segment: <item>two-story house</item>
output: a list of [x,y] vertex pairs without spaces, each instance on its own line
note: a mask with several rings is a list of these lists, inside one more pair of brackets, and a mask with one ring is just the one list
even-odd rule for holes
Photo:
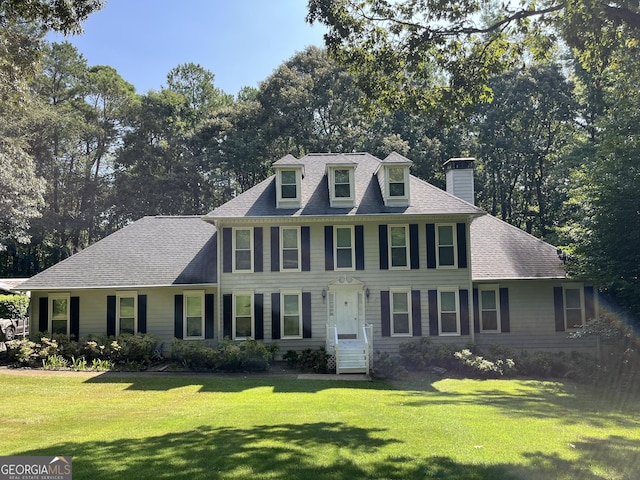
[[445,164],[448,193],[409,174],[412,161],[394,152],[382,160],[365,153],[345,154],[310,154],[300,159],[289,155],[273,163],[274,175],[202,217],[145,217],[23,283],[20,289],[32,291],[32,329],[78,336],[90,334],[155,333],[168,344],[174,337],[188,340],[253,339],[279,343],[280,352],[325,346],[337,357],[338,372],[365,371],[372,348],[394,354],[402,343],[427,335],[437,342],[505,345],[519,350],[592,348],[588,341],[567,340],[567,333],[595,314],[594,286],[568,280],[556,248],[474,207],[473,159],[452,159]]

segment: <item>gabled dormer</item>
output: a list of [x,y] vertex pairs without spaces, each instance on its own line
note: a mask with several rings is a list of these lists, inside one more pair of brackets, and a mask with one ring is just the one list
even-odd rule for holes
[[395,152],[391,152],[380,164],[376,171],[377,176],[385,206],[409,206],[410,192],[410,168],[413,163],[412,161]]
[[355,171],[358,164],[343,156],[341,155],[326,163],[326,172],[329,190],[330,207],[336,208],[353,207],[355,204]]
[[301,207],[301,198],[302,180],[304,176],[304,166],[292,155],[290,154],[273,163],[276,177],[276,208],[284,208],[288,209]]

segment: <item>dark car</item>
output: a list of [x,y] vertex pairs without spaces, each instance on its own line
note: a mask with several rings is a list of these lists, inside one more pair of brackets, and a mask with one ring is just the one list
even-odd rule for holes
[[27,317],[23,319],[0,319],[0,341],[10,341],[14,339],[17,335],[23,336],[24,335],[28,335],[29,327],[29,321]]

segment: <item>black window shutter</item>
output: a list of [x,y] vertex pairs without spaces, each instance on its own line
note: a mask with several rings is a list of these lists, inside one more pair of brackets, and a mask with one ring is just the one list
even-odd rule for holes
[[584,289],[585,311],[585,318],[587,322],[591,319],[594,319],[595,315],[595,299],[594,290],[593,286],[585,286]]
[[48,297],[39,297],[39,322],[38,326],[39,332],[43,333],[48,331]]
[[419,269],[419,228],[418,224],[409,224],[409,234],[410,256],[410,265],[411,269]]
[[380,270],[386,270],[389,268],[388,247],[388,225],[379,225],[379,254]]
[[116,296],[112,295],[107,296],[107,336],[116,336]]
[[210,339],[214,338],[214,294],[205,294],[205,338]]
[[480,333],[480,322],[479,299],[479,292],[478,288],[473,288],[473,300],[474,322],[474,333]]
[[233,297],[231,294],[224,294],[223,297],[223,338],[232,338],[232,317],[233,311],[232,307]]
[[501,331],[501,333],[510,333],[510,320],[509,303],[509,299],[508,288],[499,288],[500,302]]
[[436,268],[436,245],[435,228],[435,224],[426,224],[426,235],[427,257],[427,268],[432,269]]
[[147,334],[147,295],[138,295],[138,333]]
[[222,236],[223,238],[223,272],[227,273],[232,271],[233,260],[232,237],[232,228],[223,228]]
[[470,335],[470,329],[469,320],[470,322],[469,313],[469,293],[467,289],[459,289],[460,313],[461,335]]
[[422,335],[422,326],[421,311],[420,290],[411,290],[412,308],[412,322],[413,336],[417,337]]
[[457,235],[458,264],[458,268],[467,268],[468,264],[467,259],[466,232],[466,223],[457,223]]
[[302,292],[302,314],[303,334],[303,338],[312,338],[312,329],[311,306],[311,292]]
[[79,340],[79,334],[80,306],[79,297],[75,296],[76,297],[70,297],[70,334],[75,340]]
[[563,287],[554,287],[554,304],[555,326],[555,331],[560,332],[565,331],[564,322]]
[[182,294],[176,294],[174,297],[174,334],[175,338],[182,339],[183,337],[183,306],[184,298]]
[[429,290],[428,292],[429,326],[430,332],[430,336],[439,336],[438,321],[438,294],[437,290]]
[[325,248],[325,271],[334,271],[333,244],[333,226],[324,226]]
[[390,300],[390,291],[381,291],[381,335],[384,337],[389,337],[391,334],[391,323]]
[[263,227],[255,227],[253,232],[254,236],[254,272],[263,272]]
[[272,339],[276,340],[281,338],[280,311],[280,293],[272,293],[271,296],[272,325]]
[[264,294],[254,294],[254,304],[255,332],[255,340],[264,340]]
[[270,233],[271,253],[271,271],[276,272],[280,270],[280,249],[279,238],[280,234],[279,231],[279,227],[271,227]]
[[364,229],[362,225],[355,225],[355,256],[356,270],[364,270]]
[[311,271],[310,264],[310,226],[302,226],[301,229],[301,267],[302,271]]

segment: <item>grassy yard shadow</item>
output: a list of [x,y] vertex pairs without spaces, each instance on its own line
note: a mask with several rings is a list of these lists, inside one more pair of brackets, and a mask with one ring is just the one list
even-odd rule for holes
[[[580,459],[573,461],[539,453],[525,454],[523,464],[474,465],[457,462],[449,457],[431,456],[416,458],[407,456],[385,457],[377,454],[386,446],[403,440],[376,437],[383,430],[359,428],[340,423],[320,423],[288,424],[247,428],[214,428],[204,425],[194,430],[142,438],[127,438],[81,443],[70,441],[57,444],[44,449],[21,452],[20,455],[72,455],[74,480],[97,479],[106,480],[128,478],[144,479],[153,478],[189,479],[260,478],[295,480],[316,478],[349,480],[371,478],[403,479],[494,480],[551,480],[557,478],[592,480],[608,478],[637,478],[639,443],[615,436],[604,440],[586,440],[575,446]],[[317,449],[324,449],[325,455],[317,455]],[[593,466],[605,473],[594,473]]]

